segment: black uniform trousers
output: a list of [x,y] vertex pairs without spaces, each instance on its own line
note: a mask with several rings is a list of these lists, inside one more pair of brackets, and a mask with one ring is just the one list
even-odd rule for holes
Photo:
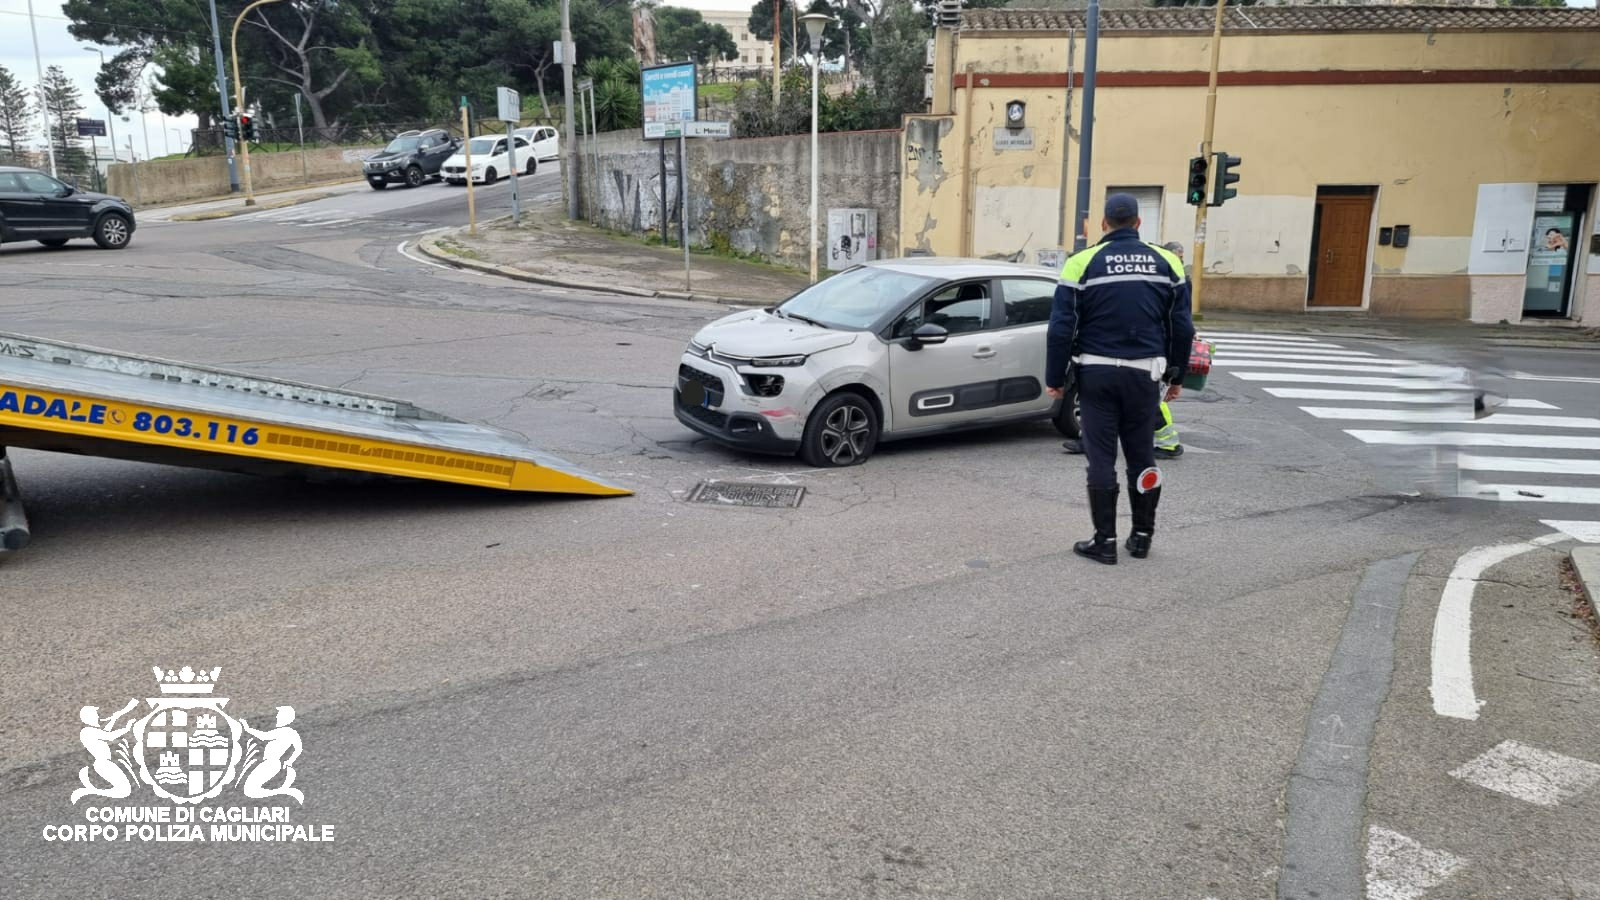
[[1117,488],[1119,484],[1115,468],[1119,439],[1130,478],[1155,465],[1154,438],[1161,384],[1151,379],[1149,369],[1100,365],[1082,365],[1078,370],[1082,439],[1087,459],[1087,484],[1089,488]]

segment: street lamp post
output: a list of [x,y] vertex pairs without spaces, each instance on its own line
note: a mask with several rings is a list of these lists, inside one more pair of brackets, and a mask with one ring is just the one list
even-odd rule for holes
[[824,30],[835,19],[823,13],[810,13],[800,18],[805,25],[810,42],[812,59],[811,98],[811,151],[809,272],[812,284],[818,282],[818,193],[819,173],[818,150],[818,100],[821,44]]
[[[230,45],[234,78],[236,114],[243,116],[244,110],[243,87],[241,82],[237,51],[237,36],[239,28],[246,15],[257,8],[281,0],[255,0],[240,12],[233,25]],[[238,144],[241,150],[241,165],[246,206],[253,206],[256,202],[254,198],[249,153],[249,143],[241,133]]]
[[50,121],[48,107],[43,94],[44,74],[37,35],[32,0],[28,0],[28,13],[40,90],[40,102],[39,107],[50,168],[50,172],[53,177],[58,175],[53,139],[50,131]]

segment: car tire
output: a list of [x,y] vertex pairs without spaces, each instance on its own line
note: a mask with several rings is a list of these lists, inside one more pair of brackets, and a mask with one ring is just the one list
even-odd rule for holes
[[422,185],[426,179],[426,177],[419,167],[413,165],[407,168],[404,175],[405,183],[408,188],[414,188]]
[[49,248],[58,248],[66,245],[69,240],[65,238],[53,238],[49,239],[39,239],[37,243]]
[[370,187],[374,190],[384,190],[388,187],[387,182],[381,181],[369,181]]
[[826,397],[811,413],[802,437],[800,455],[807,464],[821,468],[845,467],[864,463],[874,451],[879,437],[880,424],[873,404],[863,395],[851,390],[843,390]]
[[119,213],[111,212],[101,216],[94,226],[92,237],[98,246],[103,249],[118,250],[125,248],[131,239],[132,226],[128,218]]
[[532,175],[537,172],[538,162],[534,157],[530,156],[525,167],[524,175]]
[[1081,439],[1081,433],[1079,393],[1075,385],[1066,394],[1052,418],[1052,423],[1061,435],[1070,439]]

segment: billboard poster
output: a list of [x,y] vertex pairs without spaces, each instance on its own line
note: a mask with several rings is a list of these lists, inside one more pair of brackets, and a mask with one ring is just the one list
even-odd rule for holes
[[681,123],[695,120],[697,113],[697,75],[695,63],[685,62],[645,68],[641,73],[642,118],[645,139],[676,138],[681,132]]
[[1559,214],[1542,214],[1535,217],[1531,248],[1530,266],[1565,266],[1572,245],[1575,215],[1569,213]]

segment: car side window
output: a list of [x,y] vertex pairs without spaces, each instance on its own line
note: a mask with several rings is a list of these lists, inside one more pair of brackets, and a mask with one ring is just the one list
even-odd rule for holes
[[1008,278],[1001,281],[1007,327],[1045,322],[1050,319],[1057,282],[1042,279],[1024,278]]
[[63,184],[50,177],[34,172],[17,173],[17,177],[21,184],[24,191],[36,193],[53,195],[57,193],[63,188]]
[[507,144],[503,139],[496,142],[494,150],[494,155],[498,155],[507,152]]
[[527,141],[524,138],[518,137],[515,140],[516,146],[519,148],[525,148],[529,146]]
[[971,333],[988,329],[991,325],[990,284],[986,281],[950,285],[933,295],[905,314],[896,324],[893,330],[894,337],[908,337],[922,324],[935,324],[944,328],[951,334]]
[[0,173],[0,193],[11,193],[20,192],[22,189],[16,175],[12,173]]

